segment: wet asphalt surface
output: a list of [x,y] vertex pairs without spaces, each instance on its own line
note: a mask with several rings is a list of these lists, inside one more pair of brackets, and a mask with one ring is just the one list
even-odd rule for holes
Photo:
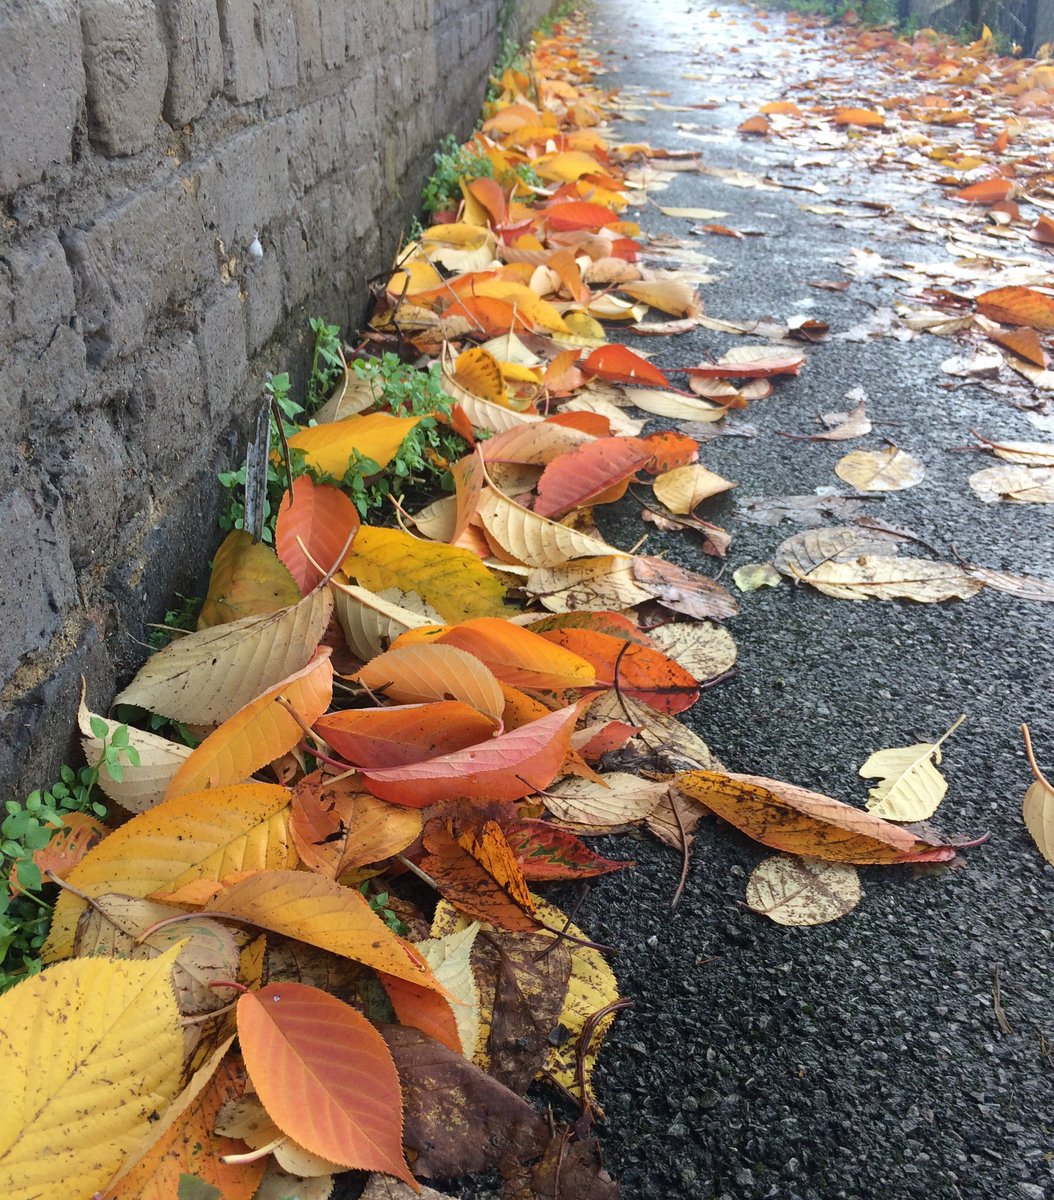
[[[595,1080],[607,1117],[600,1130],[607,1163],[626,1200],[680,1197],[703,1200],[1040,1199],[1054,1193],[1054,868],[1045,864],[1022,826],[1021,799],[1030,778],[1018,726],[1027,720],[1047,768],[1054,762],[1054,609],[987,590],[965,603],[843,602],[787,583],[741,596],[742,613],[728,624],[739,646],[738,677],[704,694],[687,719],[730,769],[783,779],[855,803],[867,798],[856,769],[873,749],[936,739],[962,711],[968,719],[944,749],[949,792],[932,822],[945,836],[993,834],[952,869],[862,868],[864,897],[855,912],[829,925],[799,929],[777,926],[743,907],[745,878],[768,851],[713,820],[700,824],[683,902],[670,913],[681,863],[653,842],[596,844],[602,852],[636,858],[637,870],[598,881],[579,917],[593,936],[620,949],[615,965],[623,992],[636,1001],[606,1041]],[[745,190],[696,174],[678,174],[656,203],[727,210],[729,227],[764,230],[765,237],[695,239],[716,261],[702,293],[709,315],[741,321],[807,312],[843,332],[894,301],[896,282],[878,277],[837,293],[807,287],[808,279],[838,279],[852,248],[876,250],[896,262],[944,257],[941,239],[922,239],[897,219],[836,221],[801,210],[800,203],[884,196],[899,204],[921,184],[913,178],[870,176],[856,167],[791,169],[797,151],[739,136],[734,128],[763,102],[784,98],[783,80],[820,71],[817,40],[808,53],[784,37],[783,17],[772,15],[763,34],[740,6],[597,0],[590,11],[595,45],[609,71],[599,82],[647,105],[653,90],[670,106],[719,103],[693,112],[633,111],[639,122],[614,124],[614,139],[703,152],[705,163],[831,187],[822,200],[806,192]],[[810,345],[805,369],[741,415],[759,430],[755,439],[722,437],[703,447],[700,461],[739,485],[703,512],[734,535],[725,570],[764,560],[798,527],[752,525],[736,513],[736,497],[809,493],[834,484],[833,464],[852,447],[882,448],[884,432],[926,464],[919,486],[868,502],[868,513],[979,564],[1054,578],[1054,523],[1050,506],[981,504],[965,481],[992,458],[948,451],[967,442],[971,425],[994,438],[1052,440],[1002,397],[970,384],[950,390],[938,364],[959,349],[954,340],[923,335],[907,343],[888,338]],[[817,413],[852,407],[843,397],[863,386],[873,420],[897,423],[846,444],[787,441],[774,432],[815,433]],[[643,343],[664,368],[695,363],[742,339],[702,330]],[[691,533],[651,533],[647,551],[716,574]],[[633,545],[642,529],[635,506],[626,503],[602,528],[619,545]],[[636,214],[649,233],[685,234],[692,222],[641,209]],[[996,965],[1009,1032],[1001,1031],[992,999]]]

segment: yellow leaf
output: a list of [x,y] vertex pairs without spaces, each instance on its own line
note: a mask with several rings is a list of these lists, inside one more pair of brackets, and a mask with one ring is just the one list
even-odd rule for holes
[[657,477],[652,486],[657,498],[674,514],[688,514],[703,500],[735,487],[733,483],[699,464],[692,464],[676,468]]
[[858,771],[863,778],[880,777],[882,782],[871,790],[865,807],[875,815],[888,820],[907,822],[927,820],[940,804],[947,790],[947,782],[934,765],[941,761],[940,746],[965,718],[961,716],[936,743],[923,743],[887,749],[872,753]]
[[197,622],[199,630],[251,616],[271,613],[297,603],[301,597],[300,590],[288,570],[271,547],[253,541],[251,535],[244,530],[233,530],[216,551],[207,595]]
[[700,311],[699,297],[695,289],[687,283],[677,280],[644,280],[619,284],[619,290],[652,307],[677,317],[692,316]]
[[427,988],[442,991],[426,962],[410,945],[394,934],[357,891],[316,874],[291,870],[263,870],[230,885],[210,900],[205,909],[232,915],[263,928],[362,963]]
[[477,616],[503,615],[505,589],[496,577],[470,552],[441,543],[427,542],[400,531],[362,525],[343,565],[346,574],[374,593],[392,586],[415,592],[449,623]]
[[42,1197],[88,1200],[109,1180],[179,1089],[184,1041],[171,982],[172,967],[179,948],[149,962],[114,962],[89,959],[60,964],[20,984],[0,999],[0,1053],[4,1066],[4,1098],[0,1110],[0,1194],[7,1200],[38,1200]]
[[511,557],[529,567],[547,567],[561,565],[571,559],[602,555],[619,555],[623,553],[594,537],[540,516],[517,504],[493,488],[487,488],[481,495],[478,512],[487,534]]
[[[218,881],[235,872],[293,865],[297,858],[288,836],[289,792],[286,788],[263,784],[248,784],[179,796],[133,818],[93,848],[69,874],[68,881],[92,898],[111,891],[141,898],[160,891],[170,892],[194,880]],[[65,890],[57,900],[50,932],[42,955],[48,962],[70,955],[73,944],[73,933],[85,902]]]
[[879,451],[859,449],[851,452],[839,460],[834,469],[837,475],[859,491],[872,492],[881,492],[902,490],[917,485],[924,478],[924,467],[920,460],[893,445]]
[[[165,793],[166,799],[192,792],[241,782],[297,745],[303,735],[303,725],[311,726],[328,708],[332,699],[333,673],[329,647],[322,647],[318,656],[307,666],[251,702],[213,731],[193,752],[174,775]],[[281,701],[283,699],[299,717],[299,723]]]
[[422,418],[418,416],[410,417],[396,417],[386,413],[372,413],[363,416],[357,415],[324,425],[303,429],[289,439],[290,450],[303,450],[308,466],[340,479],[345,474],[352,456],[356,453],[376,463],[382,470],[395,455],[407,435]]
[[306,666],[315,651],[332,613],[332,598],[327,589],[312,593],[297,604],[270,614],[249,617],[186,635],[153,655],[114,702],[135,704],[177,720],[205,724],[221,723],[272,686]]

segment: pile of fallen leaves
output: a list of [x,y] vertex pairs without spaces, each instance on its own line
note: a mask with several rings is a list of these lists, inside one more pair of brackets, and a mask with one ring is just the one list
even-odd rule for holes
[[[830,921],[860,898],[854,865],[948,861],[957,848],[901,824],[928,818],[943,795],[939,742],[879,752],[861,773],[880,778],[868,811],[774,780],[725,772],[678,716],[735,667],[736,646],[721,622],[737,613],[735,598],[714,578],[604,541],[590,513],[647,479],[646,521],[697,532],[707,553],[722,557],[729,535],[695,510],[732,484],[700,463],[700,431],[766,394],[806,362],[800,345],[738,346],[716,361],[684,367],[684,388],[641,354],[610,340],[603,321],[666,335],[704,319],[690,271],[644,267],[639,227],[623,217],[634,188],[695,160],[607,142],[580,27],[570,24],[536,49],[529,70],[508,70],[474,145],[493,173],[462,180],[463,204],[403,250],[371,321],[371,345],[439,364],[465,455],[448,464],[454,491],[388,527],[366,525],[338,480],[355,457],[385,467],[420,417],[394,416],[354,372],[292,443],[313,473],[293,479],[278,511],[274,549],[235,531],[219,550],[199,628],[154,654],[118,699],[194,729],[197,748],[135,729],[138,764],[101,772],[101,785],[129,819],[42,852],[37,861],[63,881],[41,973],[0,999],[5,1063],[0,1188],[5,1196],[262,1198],[329,1196],[335,1171],[369,1170],[368,1200],[410,1196],[418,1183],[498,1167],[509,1199],[617,1195],[595,1146],[592,1068],[623,999],[602,948],[534,888],[550,880],[579,881],[631,865],[596,855],[585,838],[642,827],[687,859],[696,824],[709,812],[783,854],[760,864],[748,887],[748,904],[778,921]],[[960,566],[896,557],[897,531],[849,525],[794,535],[776,552],[779,571],[835,595],[949,599],[984,586]],[[562,1125],[523,1098],[539,1078],[578,1105],[578,1119]],[[88,761],[99,760],[111,721],[82,710]],[[647,436],[634,410],[681,424]],[[1054,801],[1037,779],[1036,827]]]

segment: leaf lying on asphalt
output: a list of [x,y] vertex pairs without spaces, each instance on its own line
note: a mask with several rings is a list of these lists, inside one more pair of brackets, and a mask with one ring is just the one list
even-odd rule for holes
[[983,469],[971,475],[967,483],[985,504],[1000,501],[1022,503],[1054,503],[1054,467],[1033,467],[1021,465],[1010,465]]
[[917,485],[924,478],[924,467],[918,459],[895,447],[890,446],[880,451],[856,450],[840,459],[834,469],[838,476],[861,492],[877,492],[898,491]]
[[914,822],[928,820],[937,809],[947,791],[947,782],[935,766],[941,761],[940,746],[965,718],[961,716],[938,741],[882,750],[871,754],[858,771],[863,778],[878,777],[882,782],[871,788],[866,806],[875,816],[900,822]]
[[1026,755],[1035,778],[1026,791],[1023,803],[1023,819],[1028,830],[1040,852],[1048,862],[1054,865],[1054,787],[1040,770],[1035,758],[1027,725],[1023,725],[1022,730],[1025,739]]
[[752,872],[748,880],[745,899],[748,907],[781,925],[806,926],[825,923],[842,917],[856,907],[862,895],[857,868],[851,864],[823,861],[819,859],[776,855],[762,861]]
[[735,487],[736,485],[698,463],[676,468],[656,478],[653,484],[654,495],[674,514],[681,515],[690,513],[702,501]]

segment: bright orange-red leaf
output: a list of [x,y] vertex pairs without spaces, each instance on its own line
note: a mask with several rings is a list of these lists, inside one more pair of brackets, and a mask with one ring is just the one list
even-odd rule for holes
[[539,690],[590,687],[594,681],[594,672],[590,664],[574,653],[559,649],[532,631],[497,618],[481,618],[460,623],[443,631],[434,639],[440,644],[453,646],[472,654],[485,663],[501,682],[520,688]]
[[354,709],[327,714],[315,722],[314,728],[345,761],[355,766],[378,768],[406,765],[451,752],[485,741],[498,728],[495,721],[468,704],[453,699],[433,703],[403,705],[384,708]]
[[236,1007],[239,1041],[251,1080],[270,1118],[284,1133],[315,1154],[353,1169],[381,1171],[416,1186],[402,1153],[402,1098],[398,1075],[385,1042],[369,1022],[351,1006],[317,988],[293,982],[273,984],[241,996]]
[[526,880],[548,880],[590,877],[633,866],[634,862],[611,860],[596,854],[572,834],[547,821],[529,820],[516,821],[504,829],[505,837],[519,864]]
[[863,127],[880,127],[884,125],[884,116],[875,110],[860,108],[841,108],[836,111],[833,118],[835,125],[849,125]]
[[648,449],[651,456],[641,469],[652,475],[663,474],[679,467],[689,465],[697,461],[699,447],[696,441],[684,434],[674,431],[657,431],[640,439]]
[[402,767],[382,769],[365,769],[360,772],[369,790],[383,799],[417,808],[460,798],[477,801],[498,800],[518,800],[548,786],[558,772],[569,748],[571,733],[578,715],[578,707],[571,705],[482,744],[423,762]]
[[584,372],[610,382],[668,388],[672,386],[662,371],[620,343],[598,347],[580,366]]
[[596,437],[605,437],[611,435],[611,422],[609,418],[598,413],[570,411],[554,413],[545,419],[547,424],[557,424],[584,432]]
[[764,136],[769,134],[771,130],[771,124],[765,115],[755,115],[748,118],[737,127],[737,131],[743,134]]
[[610,437],[594,439],[557,458],[546,467],[537,484],[537,497],[533,510],[541,516],[557,519],[573,509],[604,498],[605,502],[621,497],[610,492],[619,492],[619,485],[627,485],[630,479],[649,459],[649,450],[636,438]]
[[310,591],[330,568],[339,564],[360,524],[359,514],[350,498],[338,488],[328,485],[319,485],[307,474],[294,479],[291,493],[287,491],[280,502],[275,529],[275,545],[279,557],[288,569],[304,594]]
[[393,976],[380,973],[380,981],[386,992],[400,1024],[417,1028],[456,1053],[463,1053],[455,1016],[450,1003],[445,997],[434,991]]
[[1006,200],[1016,187],[1013,181],[1002,177],[997,177],[980,181],[958,191],[954,194],[956,199],[966,202],[983,205],[991,205]]
[[612,210],[601,205],[585,201],[568,201],[552,204],[541,210],[541,217],[553,230],[560,231],[591,229],[597,229],[618,224],[620,219]]
[[1032,240],[1047,245],[1054,245],[1054,218],[1046,214],[1041,214],[1029,235]]
[[508,213],[506,198],[502,189],[495,179],[487,177],[483,177],[473,180],[467,184],[468,190],[473,197],[483,206],[491,220],[491,225],[501,225],[506,221]]
[[1048,355],[1041,344],[1038,335],[1034,329],[1024,327],[1015,330],[994,332],[988,335],[991,340],[1008,349],[1013,353],[1041,368],[1046,368],[1049,361]]
[[532,332],[532,325],[512,304],[506,301],[484,296],[464,296],[443,311],[443,318],[462,317],[468,322],[473,331],[492,337],[507,333],[511,330]]
[[1020,326],[1026,326],[1039,330],[1054,330],[1054,296],[1023,286],[1009,286],[987,291],[976,298],[977,308],[984,315],[994,320]]

